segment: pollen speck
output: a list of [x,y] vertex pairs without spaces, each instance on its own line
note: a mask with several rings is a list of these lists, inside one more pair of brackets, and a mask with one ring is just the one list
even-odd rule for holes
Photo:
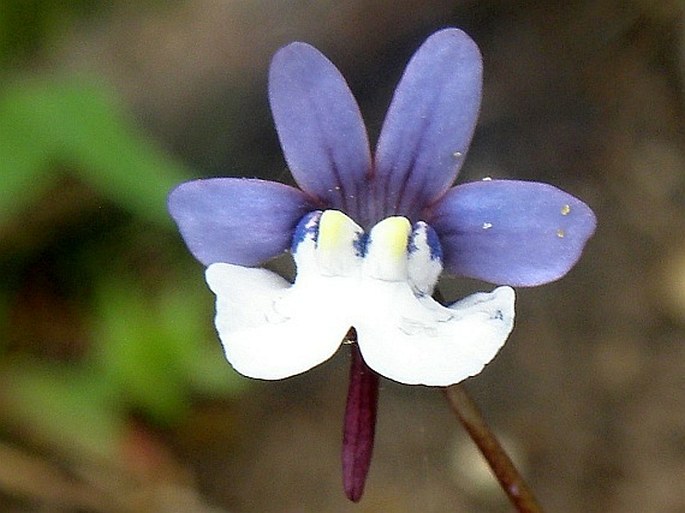
[[565,233],[564,230],[560,229],[557,229],[556,234],[558,238],[563,238],[565,237]]
[[455,159],[458,159],[462,157],[463,155],[463,153],[459,151],[454,151],[452,155]]
[[485,221],[482,225],[482,229],[485,230],[492,228],[492,223],[486,222]]
[[561,215],[565,216],[569,214],[571,210],[571,209],[570,205],[566,204],[564,204],[561,208]]
[[488,176],[482,178],[482,181],[492,181],[492,177]]

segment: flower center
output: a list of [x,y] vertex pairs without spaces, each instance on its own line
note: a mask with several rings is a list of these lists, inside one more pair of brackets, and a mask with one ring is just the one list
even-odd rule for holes
[[436,233],[429,225],[421,221],[412,226],[407,218],[399,216],[388,217],[380,221],[367,233],[349,217],[337,210],[309,212],[299,223],[294,234],[291,248],[298,271],[298,279],[305,279],[310,275],[336,277],[371,278],[388,282],[403,282],[409,284],[415,296],[431,295],[442,269],[442,250]]

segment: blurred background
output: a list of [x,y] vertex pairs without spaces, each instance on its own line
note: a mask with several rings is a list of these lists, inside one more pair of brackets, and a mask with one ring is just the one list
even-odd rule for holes
[[[295,39],[310,42],[327,54],[350,81],[374,142],[395,85],[410,55],[431,32],[446,26],[462,27],[478,42],[484,55],[485,81],[482,113],[461,181],[487,176],[548,181],[587,201],[597,213],[600,225],[578,266],[562,281],[518,292],[517,328],[497,359],[467,385],[549,512],[685,512],[685,276],[684,3],[677,0],[524,1],[372,0],[365,1],[185,0],[166,1],[0,0],[0,511],[54,513],[222,512],[236,513],[512,511],[438,390],[382,381],[376,449],[365,496],[357,506],[347,502],[342,492],[339,455],[347,376],[347,351],[302,376],[270,383],[239,378],[225,361],[213,330],[213,297],[204,284],[202,267],[187,253],[165,210],[165,196],[175,183],[201,176],[249,176],[290,181],[268,111],[265,76],[274,50]],[[445,284],[449,300],[464,285],[459,281]]]

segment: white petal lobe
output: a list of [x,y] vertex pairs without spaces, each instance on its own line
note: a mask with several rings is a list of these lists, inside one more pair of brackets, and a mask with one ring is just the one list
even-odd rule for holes
[[224,348],[227,359],[238,372],[248,377],[271,380],[289,377],[306,371],[328,359],[335,353],[350,326],[350,319],[337,315],[334,305],[323,302],[313,289],[292,287],[276,274],[266,270],[246,268],[229,264],[218,263],[210,266],[206,273],[207,282],[217,297],[215,325]]
[[408,287],[404,290],[379,282],[376,286],[374,298],[379,305],[382,301],[388,306],[384,309],[377,308],[363,319],[357,321],[357,330],[360,349],[367,364],[381,375],[405,384],[420,384],[434,386],[447,386],[479,373],[495,356],[506,340],[513,327],[515,298],[513,288],[499,287],[492,292],[475,294],[447,308],[440,305],[429,297],[418,299],[413,295]]
[[210,289],[217,295],[215,325],[228,360],[237,371],[248,377],[272,380],[285,378],[304,372],[328,359],[334,354],[353,323],[356,289],[362,256],[356,254],[354,243],[362,229],[346,216],[337,211],[327,211],[320,215],[314,215],[304,223],[295,248],[295,258],[298,268],[297,277],[293,285],[271,271],[220,263],[209,266],[206,271],[206,279]]

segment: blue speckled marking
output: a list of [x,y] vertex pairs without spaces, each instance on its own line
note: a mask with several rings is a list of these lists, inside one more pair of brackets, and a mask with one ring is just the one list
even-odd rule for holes
[[322,211],[314,211],[305,215],[298,223],[294,231],[291,246],[291,252],[296,252],[298,246],[302,242],[309,236],[316,242],[318,238],[319,228],[319,224],[322,213]]
[[443,254],[440,242],[437,234],[434,229],[424,222],[420,222],[415,224],[411,235],[409,239],[407,250],[409,254],[419,250],[419,248],[416,243],[416,238],[420,233],[425,232],[427,244],[429,248],[431,260],[438,260],[442,261]]
[[364,232],[359,232],[357,236],[353,242],[354,247],[356,256],[363,258],[366,254],[369,240],[368,234]]
[[428,245],[430,250],[430,254],[431,260],[438,260],[442,261],[443,257],[443,253],[439,238],[436,232],[430,225],[426,224],[426,237]]
[[413,253],[419,249],[415,242],[416,236],[418,232],[418,228],[416,224],[409,238],[407,246],[407,250],[408,254],[409,254]]

